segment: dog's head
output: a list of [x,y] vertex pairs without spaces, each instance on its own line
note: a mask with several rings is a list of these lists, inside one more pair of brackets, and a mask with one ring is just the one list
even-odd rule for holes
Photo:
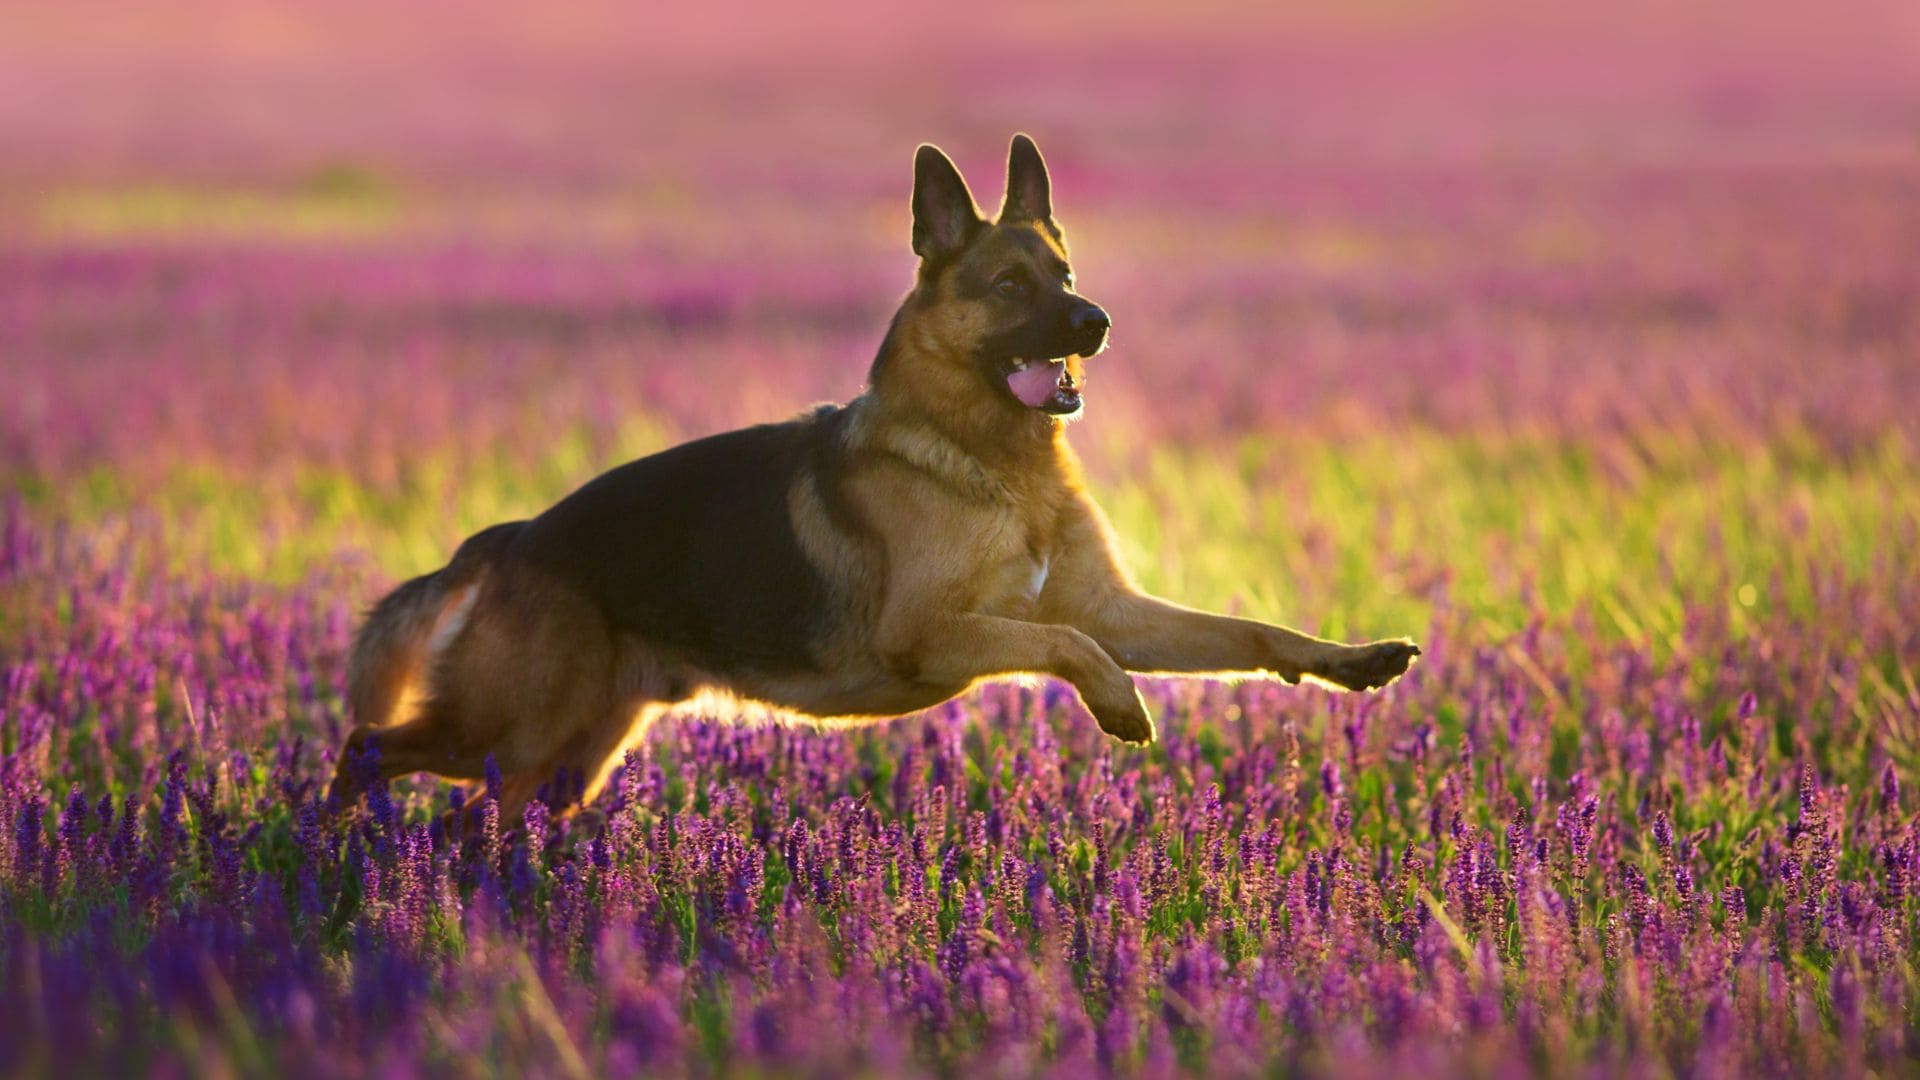
[[930,337],[933,345],[919,361],[964,369],[978,381],[969,388],[1006,410],[1027,410],[1068,419],[1083,408],[1084,360],[1105,348],[1111,321],[1104,309],[1077,294],[1062,231],[1053,216],[1050,183],[1045,163],[1033,141],[1023,134],[1014,136],[1009,156],[1006,194],[998,216],[990,222],[982,217],[959,170],[939,148],[923,144],[915,154],[912,248],[921,259],[915,309],[917,335]]

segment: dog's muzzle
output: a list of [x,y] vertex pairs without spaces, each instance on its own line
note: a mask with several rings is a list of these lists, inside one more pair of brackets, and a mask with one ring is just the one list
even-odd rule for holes
[[1082,299],[1068,316],[1066,330],[1056,356],[1036,358],[1016,357],[1011,360],[1005,375],[1009,390],[1022,404],[1054,416],[1073,416],[1084,407],[1081,388],[1068,362],[1069,357],[1089,358],[1107,346],[1111,320],[1103,308]]

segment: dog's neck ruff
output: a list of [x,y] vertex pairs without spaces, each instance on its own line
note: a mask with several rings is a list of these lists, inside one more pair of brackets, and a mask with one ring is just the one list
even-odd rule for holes
[[851,415],[846,437],[850,449],[864,448],[881,453],[933,477],[959,493],[981,501],[1008,503],[1017,502],[1040,481],[1050,476],[1057,461],[1050,445],[1058,435],[1060,422],[1036,413],[1052,430],[1048,451],[1043,460],[1012,467],[995,467],[974,454],[936,424],[896,422],[885,415],[886,406],[870,391],[848,405]]

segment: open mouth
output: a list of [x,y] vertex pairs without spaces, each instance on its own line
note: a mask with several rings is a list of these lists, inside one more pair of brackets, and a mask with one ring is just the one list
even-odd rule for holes
[[1083,406],[1082,395],[1073,373],[1069,369],[1066,358],[1031,360],[1015,358],[1006,376],[1007,385],[1015,397],[1027,406],[1055,416],[1076,414]]

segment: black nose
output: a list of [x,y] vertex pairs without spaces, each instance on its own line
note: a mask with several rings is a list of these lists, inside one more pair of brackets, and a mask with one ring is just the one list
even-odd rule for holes
[[1085,304],[1075,311],[1070,320],[1071,330],[1077,334],[1088,334],[1107,331],[1111,328],[1111,320],[1105,310],[1094,304]]

